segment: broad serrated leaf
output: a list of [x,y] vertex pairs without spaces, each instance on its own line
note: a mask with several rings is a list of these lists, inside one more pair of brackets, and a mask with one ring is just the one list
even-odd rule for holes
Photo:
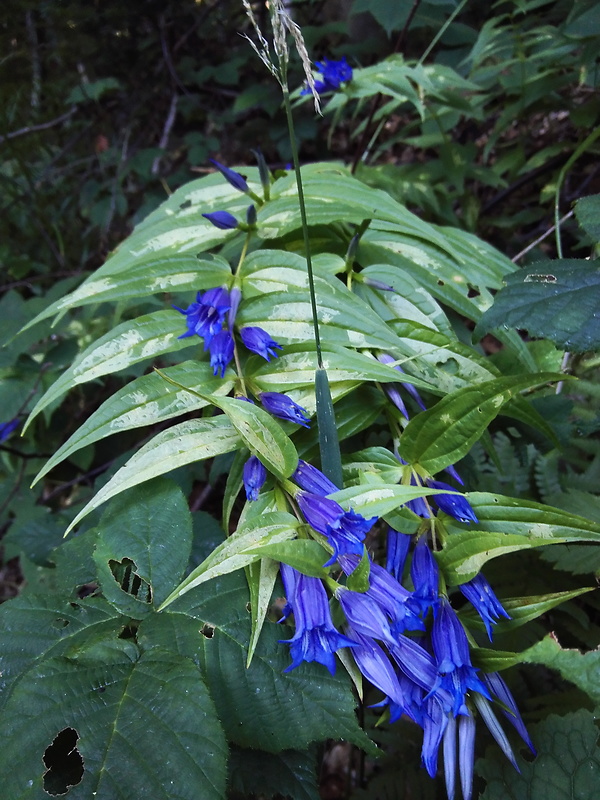
[[139,637],[143,647],[166,647],[196,660],[201,667],[229,741],[237,745],[278,753],[291,748],[304,749],[312,742],[330,738],[345,739],[372,753],[375,747],[358,725],[354,710],[355,704],[348,680],[340,669],[334,677],[319,664],[302,664],[288,674],[283,673],[290,663],[288,648],[277,640],[291,638],[291,629],[268,622],[264,626],[251,666],[246,668],[247,648],[251,630],[246,581],[242,573],[234,573],[197,588],[175,601],[166,611],[146,618],[140,626]]
[[261,557],[253,552],[262,544],[283,541],[295,537],[299,523],[291,514],[284,512],[272,512],[261,516],[258,520],[239,525],[236,531],[221,544],[168,595],[161,608],[166,607],[179,597],[199,585],[216,577],[230,573],[256,561]]
[[313,747],[305,751],[288,750],[275,754],[253,749],[232,747],[230,753],[228,786],[230,791],[243,797],[256,796],[267,798],[276,797],[292,797],[296,800],[319,800],[316,771],[317,767],[317,753]]
[[116,392],[98,408],[56,453],[49,460],[35,478],[33,485],[59,463],[80,449],[118,432],[154,424],[206,406],[208,401],[197,395],[199,391],[208,394],[227,394],[233,386],[232,380],[214,377],[210,364],[193,361],[188,361],[161,371],[172,380],[189,386],[192,392],[187,392],[170,383],[155,372],[138,378]]
[[591,800],[596,797],[600,770],[600,749],[598,745],[598,729],[594,722],[594,717],[588,710],[581,710],[564,716],[551,715],[541,723],[530,727],[530,734],[538,753],[537,758],[530,763],[517,755],[518,773],[496,749],[487,751],[486,758],[477,761],[476,768],[487,784],[480,800],[573,800]]
[[94,555],[103,596],[121,613],[138,619],[150,613],[162,603],[182,576],[189,560],[192,540],[192,523],[187,501],[178,486],[168,479],[160,478],[144,484],[113,500],[98,524],[98,541]]
[[464,457],[509,400],[525,389],[558,379],[562,376],[552,373],[537,373],[539,374],[501,378],[461,389],[443,398],[432,408],[420,413],[410,421],[401,438],[400,455],[409,463],[418,464],[430,473],[434,474]]
[[182,318],[177,312],[164,310],[124,322],[89,346],[51,386],[39,400],[29,416],[26,426],[43,410],[75,386],[109,374],[115,373],[139,362],[149,360],[159,355],[180,350],[190,346],[190,340],[177,338],[182,334]]
[[600,317],[598,310],[600,303],[600,268],[594,266],[594,261],[571,259],[538,262],[506,278],[506,287],[497,294],[494,304],[484,315],[476,327],[474,336],[480,336],[487,331],[509,327],[527,330],[530,336],[548,338],[559,347],[575,352],[583,352],[600,348]]
[[182,466],[235,450],[241,443],[240,436],[227,418],[223,415],[209,419],[191,420],[174,426],[156,436],[129,459],[78,514],[67,529],[67,533],[88,514],[111,498],[128,489]]
[[117,640],[100,664],[94,657],[50,658],[31,670],[15,689],[4,710],[3,727],[7,739],[0,754],[0,769],[3,775],[3,792],[7,798],[40,798],[49,779],[43,756],[58,734],[68,728],[75,732],[77,752],[81,755],[84,771],[81,780],[68,794],[81,800],[125,800],[139,794],[141,788],[155,800],[170,800],[174,797],[196,800],[197,796],[221,800],[225,794],[227,746],[215,709],[197,666],[189,659],[156,649],[135,658],[135,648],[129,641]]
[[563,649],[554,635],[549,633],[543,640],[521,653],[521,660],[526,663],[533,663],[542,664],[558,671],[562,677],[576,685],[590,697],[596,705],[600,704],[600,649],[584,653],[573,649]]
[[591,238],[596,243],[600,242],[600,194],[580,198],[575,205],[575,215],[580,225]]
[[75,652],[96,640],[105,638],[109,633],[117,634],[125,625],[126,619],[116,613],[113,607],[104,598],[90,597],[75,601],[47,593],[43,595],[26,594],[4,603],[0,609],[0,623],[3,633],[3,642],[0,654],[0,703],[4,704],[9,698],[14,685],[31,669],[48,658]]

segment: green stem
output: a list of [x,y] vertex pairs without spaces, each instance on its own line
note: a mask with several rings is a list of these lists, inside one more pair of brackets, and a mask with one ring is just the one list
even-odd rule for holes
[[293,118],[288,88],[284,84],[282,88],[292,154],[292,159],[296,177],[305,251],[307,267],[314,333],[318,367],[323,369],[323,364],[318,323],[316,297],[310,248],[310,244],[304,194],[294,128]]
[[416,66],[421,66],[425,60],[429,55],[439,40],[444,34],[447,29],[452,23],[458,14],[462,11],[463,7],[467,4],[468,0],[463,0],[455,9],[435,36],[432,41],[419,60]]
[[571,156],[560,171],[556,186],[555,195],[554,213],[555,219],[555,231],[557,251],[558,258],[563,258],[563,253],[560,232],[560,192],[566,174],[574,163],[600,135],[600,125],[583,141]]

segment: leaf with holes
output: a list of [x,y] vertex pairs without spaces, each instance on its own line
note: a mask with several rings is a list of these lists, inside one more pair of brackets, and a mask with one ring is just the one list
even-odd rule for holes
[[186,499],[177,485],[167,479],[159,478],[144,484],[115,499],[104,513],[98,526],[98,540],[94,557],[103,594],[119,612],[135,619],[140,619],[160,605],[180,579],[188,563],[192,540],[192,522]]
[[[195,800],[200,795],[208,800],[223,800],[226,783],[227,744],[211,698],[198,668],[190,659],[158,649],[142,654],[130,640],[108,640],[100,663],[95,651],[79,653],[78,657],[52,657],[33,667],[16,686],[4,709],[3,726],[6,740],[0,753],[0,771],[3,776],[3,795],[8,798],[41,798],[52,789],[54,794],[65,794],[69,784],[78,784],[72,794],[83,800],[118,800],[139,795],[140,787],[155,800],[169,800],[175,796],[184,800]],[[79,764],[79,773],[72,769],[67,773],[59,758],[61,752]]]

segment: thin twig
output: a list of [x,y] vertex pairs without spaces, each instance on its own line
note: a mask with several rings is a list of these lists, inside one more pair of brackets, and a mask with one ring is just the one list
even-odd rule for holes
[[[540,236],[532,242],[511,259],[514,264],[522,257],[554,232],[557,226],[553,224]],[[574,215],[574,210],[571,210],[559,220],[559,226]]]
[[[167,147],[171,131],[175,121],[177,108],[178,96],[175,92],[172,96],[170,105],[159,143],[159,148],[165,150]],[[154,160],[151,171],[152,175],[157,175],[159,171],[161,156],[157,156]]]
[[77,108],[74,106],[67,112],[59,117],[44,123],[32,126],[28,126],[0,136],[0,143],[10,140],[29,133],[45,130],[61,123],[68,119],[76,112]]

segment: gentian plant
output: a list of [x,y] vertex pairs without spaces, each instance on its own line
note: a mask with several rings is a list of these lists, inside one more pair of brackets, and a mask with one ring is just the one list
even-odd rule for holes
[[[29,592],[4,607],[7,629],[24,619],[37,635],[27,650],[8,648],[3,669],[7,726],[4,757],[16,766],[5,774],[5,797],[37,797],[48,782],[49,747],[67,747],[82,796],[122,797],[108,778],[119,771],[128,787],[148,785],[148,796],[225,798],[245,770],[262,773],[245,793],[316,797],[313,743],[343,739],[377,759],[380,726],[396,730],[421,753],[417,776],[443,781],[449,800],[474,797],[475,759],[493,739],[514,776],[527,769],[537,745],[501,672],[523,660],[552,659],[554,641],[521,648],[515,630],[590,589],[569,584],[562,592],[517,588],[495,568],[496,563],[557,544],[600,541],[599,523],[530,499],[467,488],[479,479],[470,459],[478,448],[496,458],[489,428],[506,420],[552,442],[557,434],[531,398],[551,399],[564,373],[541,367],[516,331],[497,332],[507,359],[495,362],[467,343],[466,331],[482,317],[481,299],[516,267],[496,249],[459,229],[448,231],[422,220],[383,191],[369,187],[338,165],[316,164],[300,168],[295,147],[287,80],[290,41],[295,43],[317,104],[319,91],[336,91],[353,77],[347,60],[320,62],[315,82],[301,32],[278,0],[271,4],[273,40],[263,35],[248,3],[256,51],[282,88],[294,153],[294,172],[272,175],[258,150],[258,166],[240,172],[213,161],[224,181],[204,177],[176,191],[76,290],[50,305],[31,324],[98,302],[128,305],[133,313],[83,350],[37,401],[26,425],[56,410],[66,392],[121,371],[129,382],[108,397],[40,471],[38,481],[76,452],[119,433],[128,435],[124,457],[98,478],[93,494],[73,498],[67,533],[77,533],[55,549],[48,569],[63,594],[49,609]],[[479,772],[491,785],[508,774],[492,754]],[[140,298],[155,294],[164,307],[135,317]],[[135,729],[135,748],[122,745],[124,730]],[[16,426],[5,422],[0,434],[4,440]]]

